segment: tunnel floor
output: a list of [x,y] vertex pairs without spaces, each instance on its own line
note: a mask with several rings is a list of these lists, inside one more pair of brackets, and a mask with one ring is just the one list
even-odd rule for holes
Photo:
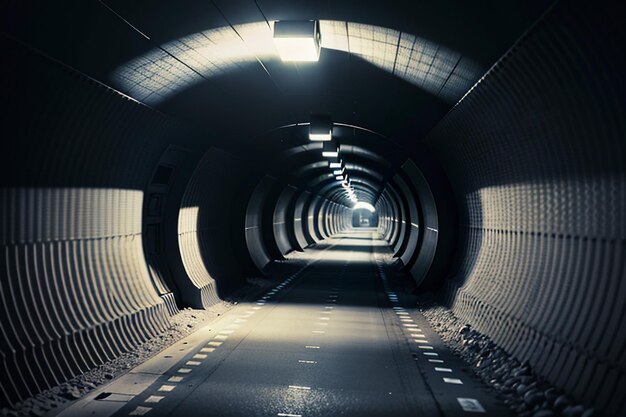
[[172,416],[456,416],[477,414],[506,417],[510,413],[473,375],[462,361],[451,354],[416,308],[414,297],[391,288],[387,277],[396,269],[389,267],[390,252],[384,241],[375,239],[375,229],[356,229],[331,239],[303,253],[296,254],[281,263],[285,270],[295,271],[280,284],[261,295],[252,303],[241,303],[217,320],[177,343],[128,373],[63,411],[58,415],[125,416],[131,415]]

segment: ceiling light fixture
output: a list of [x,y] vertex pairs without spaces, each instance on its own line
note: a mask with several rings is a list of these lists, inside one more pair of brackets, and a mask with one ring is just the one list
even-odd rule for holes
[[324,142],[323,145],[322,152],[322,156],[328,158],[335,158],[339,156],[339,148],[334,143],[330,142]]
[[311,115],[311,118],[309,126],[309,139],[312,141],[330,141],[332,138],[332,121],[330,117],[326,115]]
[[273,39],[282,61],[309,62],[316,62],[319,60],[321,45],[321,36],[318,21],[310,20],[303,20],[301,21],[278,21],[274,22],[274,30]]
[[340,168],[342,167],[342,161],[340,160],[336,160],[338,161],[331,161],[329,164],[329,166],[331,169]]

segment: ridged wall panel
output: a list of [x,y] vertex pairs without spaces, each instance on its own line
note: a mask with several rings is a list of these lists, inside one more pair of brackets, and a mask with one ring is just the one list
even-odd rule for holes
[[432,131],[426,141],[446,169],[453,186],[461,216],[459,256],[455,271],[445,284],[448,301],[458,316],[495,340],[522,361],[528,361],[538,373],[579,400],[610,416],[626,414],[626,279],[626,119],[624,115],[625,75],[623,15],[604,3],[586,5],[574,2],[560,2],[515,46]]

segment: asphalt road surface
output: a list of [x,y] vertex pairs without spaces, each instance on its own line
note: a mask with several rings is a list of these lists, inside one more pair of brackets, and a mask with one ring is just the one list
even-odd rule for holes
[[389,265],[389,250],[383,241],[374,239],[374,229],[356,229],[283,262],[290,272],[281,284],[259,295],[254,302],[239,304],[214,323],[188,337],[87,399],[65,410],[61,415],[124,416],[134,415],[161,416],[435,416],[509,416],[507,409],[496,401],[460,360],[451,355],[417,309],[413,298],[394,289],[389,284],[388,275],[396,272]]

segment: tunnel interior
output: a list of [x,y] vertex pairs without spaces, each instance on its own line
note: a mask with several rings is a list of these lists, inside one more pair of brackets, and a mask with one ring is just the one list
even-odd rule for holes
[[[212,311],[227,301],[235,303],[252,282],[277,282],[271,295],[293,285],[283,304],[287,315],[306,317],[321,287],[348,290],[346,314],[369,314],[375,306],[398,312],[442,309],[455,321],[434,330],[464,338],[459,352],[470,352],[465,331],[489,348],[492,389],[512,392],[490,351],[500,348],[520,371],[515,386],[523,398],[511,413],[522,416],[625,416],[626,412],[626,69],[624,9],[614,4],[571,1],[452,2],[292,2],[281,0],[160,2],[104,0],[65,3],[11,2],[3,5],[2,126],[0,217],[0,408],[30,415],[29,402],[162,336],[192,310]],[[314,22],[321,38],[316,62],[283,62],[275,45],[276,22]],[[376,353],[375,328],[367,324],[352,339],[363,355]],[[387,415],[372,402],[368,408],[346,415]],[[441,406],[422,410],[423,415],[459,415]],[[527,372],[539,379],[529,388],[519,381]],[[313,139],[317,128],[330,132],[329,140]],[[275,329],[277,337],[289,340],[289,329]],[[364,295],[364,287],[386,298]],[[348,336],[336,342],[348,350]],[[541,396],[532,402],[527,391]]]

